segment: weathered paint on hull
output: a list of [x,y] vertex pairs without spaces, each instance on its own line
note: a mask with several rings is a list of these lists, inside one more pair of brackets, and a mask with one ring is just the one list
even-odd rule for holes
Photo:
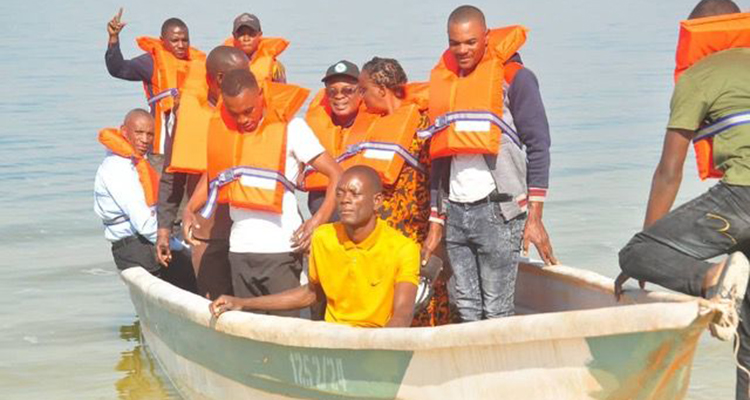
[[584,301],[576,306],[589,310],[553,312],[435,328],[385,329],[356,329],[317,322],[233,312],[213,321],[207,310],[208,301],[153,278],[142,269],[132,269],[122,273],[140,318],[145,341],[177,388],[186,398],[207,399],[245,398],[262,399],[453,399],[458,398],[487,399],[678,399],[685,396],[697,340],[713,314],[705,305],[688,297],[638,294],[629,301],[653,303],[596,309],[597,302],[606,307],[612,298],[604,287],[606,279],[568,269],[538,271],[525,266],[518,281],[542,290],[518,308],[530,309],[537,297],[568,291],[579,292],[577,300],[570,296],[569,305]]

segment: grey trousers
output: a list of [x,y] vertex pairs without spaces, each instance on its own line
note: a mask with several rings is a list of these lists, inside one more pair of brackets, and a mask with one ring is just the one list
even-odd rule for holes
[[453,271],[450,285],[460,318],[465,322],[514,315],[514,297],[521,240],[526,219],[524,214],[509,221],[504,220],[499,203],[485,202],[478,204],[468,204],[449,202],[447,210],[446,249]]

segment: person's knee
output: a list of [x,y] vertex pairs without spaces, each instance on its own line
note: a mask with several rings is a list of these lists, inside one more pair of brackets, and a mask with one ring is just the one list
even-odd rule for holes
[[647,249],[648,245],[644,242],[640,236],[635,235],[628,243],[618,254],[620,267],[623,272],[632,277],[639,275],[640,266],[647,262],[646,258],[648,253]]

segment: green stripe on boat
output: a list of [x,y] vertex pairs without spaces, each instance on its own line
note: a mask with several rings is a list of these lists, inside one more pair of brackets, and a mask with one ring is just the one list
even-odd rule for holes
[[189,360],[228,378],[253,388],[285,396],[308,399],[394,399],[398,391],[412,356],[412,352],[388,350],[361,350],[353,351],[340,349],[308,348],[278,345],[229,335],[207,328],[175,315],[153,302],[144,302],[141,296],[132,296],[143,325],[149,327],[172,351]]

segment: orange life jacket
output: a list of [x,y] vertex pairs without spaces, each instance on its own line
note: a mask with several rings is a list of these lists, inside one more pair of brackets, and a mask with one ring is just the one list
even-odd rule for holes
[[[262,37],[258,47],[250,61],[250,69],[258,82],[273,80],[273,72],[277,56],[281,54],[288,46],[290,42],[282,38],[266,37]],[[235,39],[231,37],[225,40],[224,45],[235,47]]]
[[178,172],[192,174],[200,174],[206,171],[206,151],[209,122],[216,109],[208,101],[208,85],[206,79],[205,65],[201,67],[191,68],[182,88],[179,105],[176,111],[176,122],[173,133],[171,155],[166,171],[172,173]]
[[191,68],[204,68],[206,55],[193,47],[189,48],[187,60],[181,60],[177,58],[165,48],[160,38],[148,37],[138,37],[136,40],[139,47],[152,56],[154,64],[153,73],[151,80],[152,94],[148,90],[147,85],[144,86],[148,102],[154,109],[155,121],[155,133],[152,154],[164,154],[164,135],[162,131],[163,123],[162,119],[165,112],[171,111],[174,106],[174,99],[178,94]]
[[116,155],[122,157],[131,159],[135,166],[147,205],[152,206],[156,205],[158,197],[158,189],[159,177],[157,173],[145,158],[138,156],[133,147],[117,128],[106,128],[99,131],[98,138],[99,142]]
[[280,214],[282,210],[282,202],[285,190],[294,191],[295,185],[286,179],[285,172],[287,133],[287,125],[302,105],[309,94],[309,90],[296,86],[270,82],[265,82],[263,86],[265,114],[260,126],[253,132],[241,133],[221,102],[217,107],[218,110],[211,119],[209,129],[207,173],[210,181],[210,191],[206,205],[201,213],[205,218],[209,218],[217,202],[230,204],[231,206]]
[[[679,79],[680,75],[693,65],[704,58],[718,52],[734,48],[750,47],[750,13],[737,13],[682,21],[680,25],[680,32],[676,55],[675,82]],[[693,141],[699,176],[702,181],[708,178],[722,178],[723,172],[714,166],[713,147],[713,140],[714,136],[734,126],[750,123],[750,109],[748,111],[727,116],[716,121],[706,121],[696,134]]]
[[[334,124],[332,118],[332,113],[325,89],[321,89],[312,100],[308,108],[305,119],[327,152],[336,159],[346,152],[346,146],[350,144],[347,139],[353,125],[347,128],[343,128]],[[310,166],[307,166],[303,172],[304,179],[301,189],[308,191],[315,191],[324,190],[328,187],[329,181],[327,177]],[[362,103],[359,110],[354,123],[367,119],[371,120],[375,118],[374,114],[367,113]]]
[[417,155],[410,154],[409,150],[421,121],[421,111],[426,110],[428,103],[427,98],[429,87],[426,83],[414,83],[406,85],[406,97],[401,106],[393,114],[355,121],[346,140],[348,144],[345,154],[339,158],[343,169],[356,165],[364,165],[369,166],[378,171],[385,185],[393,185],[397,180],[405,163],[422,173],[426,172],[420,163]]
[[433,125],[420,133],[420,137],[427,138],[432,137],[430,153],[432,159],[460,154],[498,154],[500,147],[500,135],[504,133],[510,136],[516,143],[520,143],[514,130],[502,119],[504,102],[503,83],[510,81],[520,67],[516,62],[508,69],[508,60],[522,47],[526,39],[527,29],[521,26],[511,26],[490,30],[485,54],[475,69],[467,76],[460,76],[457,61],[450,51],[446,50],[437,65],[433,68],[430,78],[429,113]]
[[192,174],[201,174],[206,171],[207,163],[207,141],[210,122],[217,109],[208,102],[206,94],[196,95],[188,93],[182,93],[180,102],[172,145],[170,160],[166,170],[171,173],[178,172]]

